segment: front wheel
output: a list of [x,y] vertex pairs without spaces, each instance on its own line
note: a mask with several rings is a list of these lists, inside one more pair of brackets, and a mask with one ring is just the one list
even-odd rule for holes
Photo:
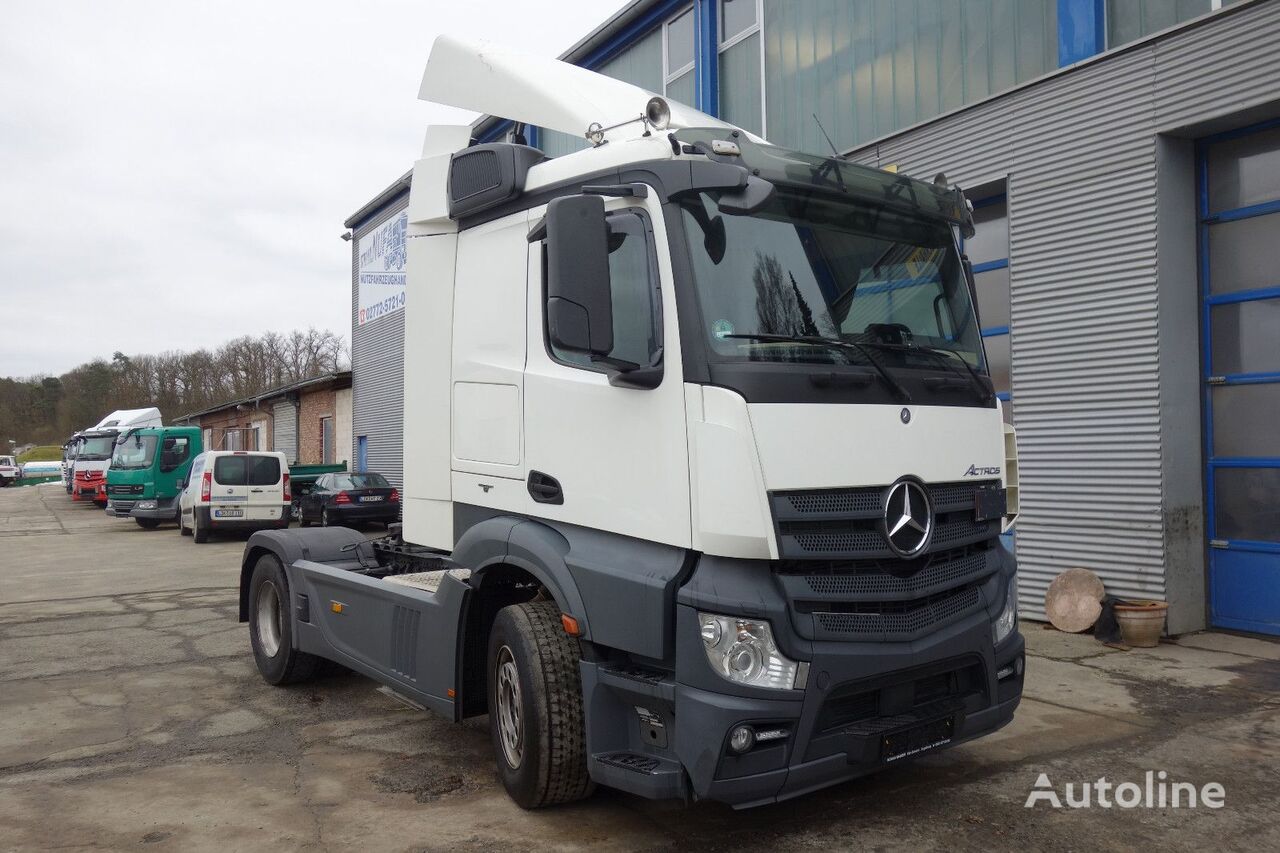
[[161,519],[149,518],[134,518],[139,527],[150,530],[158,528],[161,522]]
[[315,673],[319,660],[316,656],[299,651],[294,647],[290,614],[290,598],[287,579],[279,561],[273,554],[264,554],[257,559],[251,580],[249,607],[251,644],[256,664],[263,678],[272,685],[287,685],[309,680]]
[[581,799],[591,794],[593,785],[588,774],[578,643],[563,632],[558,605],[551,601],[537,601],[506,607],[498,613],[490,636],[488,662],[488,702],[492,743],[500,776],[509,795],[523,808],[530,809]]

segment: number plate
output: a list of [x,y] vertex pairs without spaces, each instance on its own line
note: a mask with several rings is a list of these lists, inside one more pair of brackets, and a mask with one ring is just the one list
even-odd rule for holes
[[370,502],[379,502],[385,499],[381,496],[365,496],[361,498],[361,502],[369,503]]
[[882,760],[888,763],[919,754],[946,745],[952,741],[954,730],[954,719],[949,717],[883,736],[882,741]]
[[212,511],[215,518],[225,518],[242,517],[245,512],[241,509],[216,509]]
[[1007,498],[1005,488],[980,488],[975,491],[975,520],[980,522],[1003,518],[1007,510]]

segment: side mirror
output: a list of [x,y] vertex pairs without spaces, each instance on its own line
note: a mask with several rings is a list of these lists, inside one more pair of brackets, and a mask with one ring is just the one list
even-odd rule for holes
[[608,262],[609,236],[602,196],[576,195],[557,198],[549,203],[546,216],[547,240],[547,276],[546,305],[549,337],[554,345],[568,351],[605,357],[613,348],[613,325],[610,275]]

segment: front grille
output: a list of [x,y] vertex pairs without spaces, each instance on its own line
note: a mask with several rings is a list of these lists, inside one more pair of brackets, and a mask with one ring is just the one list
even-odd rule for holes
[[108,495],[120,495],[141,494],[144,490],[144,486],[139,484],[135,485],[112,485],[108,484],[107,489]]
[[914,601],[864,602],[849,606],[854,612],[823,611],[813,613],[817,626],[826,634],[847,635],[888,640],[903,640],[981,607],[981,597],[977,586],[968,586]]
[[810,591],[825,596],[893,596],[897,597],[918,595],[924,590],[937,586],[952,586],[962,581],[969,581],[987,572],[989,556],[985,550],[977,553],[961,552],[958,557],[938,559],[916,573],[906,576],[900,576],[881,571],[871,571],[837,574],[807,575],[803,577]]
[[[889,485],[859,488],[772,492],[770,498],[780,557],[800,560],[897,558],[883,531],[883,506]],[[980,522],[974,520],[978,489],[999,487],[998,480],[926,484],[934,512],[934,532],[926,554],[979,542],[999,534],[999,520]]]

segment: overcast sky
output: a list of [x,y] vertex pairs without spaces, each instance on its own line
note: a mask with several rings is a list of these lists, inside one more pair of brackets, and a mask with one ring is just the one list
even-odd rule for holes
[[54,375],[95,357],[214,346],[231,337],[312,325],[350,336],[350,248],[340,238],[343,220],[412,166],[428,123],[470,121],[471,114],[418,101],[416,92],[432,40],[442,32],[490,39],[557,56],[622,6],[626,0],[346,2],[172,1],[160,2],[4,2],[0,24],[0,376]]

